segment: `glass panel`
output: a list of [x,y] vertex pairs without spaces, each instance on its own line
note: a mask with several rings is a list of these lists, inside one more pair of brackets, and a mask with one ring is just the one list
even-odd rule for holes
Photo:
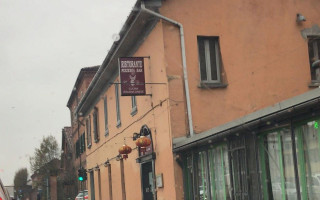
[[[107,97],[104,97],[104,110],[105,124],[105,130],[109,130],[108,129],[108,116],[107,101]],[[106,132],[107,135],[107,131]]]
[[198,153],[198,189],[199,199],[202,200],[207,200],[208,198],[208,191],[207,186],[208,188],[207,178],[208,174],[207,163],[207,153],[204,151]]
[[193,168],[192,155],[191,155],[187,157],[186,162],[186,167],[184,172],[185,174],[184,173],[185,192],[185,196],[186,200],[193,200],[193,180]]
[[211,80],[218,80],[218,73],[217,69],[218,65],[217,64],[217,60],[218,58],[216,56],[216,49],[218,49],[218,46],[215,46],[219,43],[218,42],[216,38],[213,38],[209,40],[209,47],[210,55],[211,71]]
[[225,192],[226,198],[224,199],[231,200],[232,193],[230,177],[229,159],[228,153],[228,149],[227,145],[223,145],[221,149],[222,149],[223,162],[224,170],[224,177],[225,183],[224,181],[225,187]]
[[265,159],[265,172],[263,172],[267,178],[267,182],[266,184],[268,188],[269,194],[268,194],[270,199],[279,200],[289,199],[292,200],[297,199],[297,196],[295,182],[295,177],[293,160],[292,145],[291,134],[290,129],[284,128],[284,129],[270,133],[264,137],[263,145],[262,150],[263,148]]
[[310,121],[300,127],[296,128],[295,132],[298,145],[297,150],[299,165],[299,176],[302,187],[306,188],[307,195],[301,194],[309,197],[307,199],[320,200],[320,165],[319,142],[319,132],[318,121]]
[[201,80],[203,81],[207,81],[207,77],[206,64],[205,52],[204,43],[204,39],[202,39],[198,38],[199,55],[200,69]]
[[209,177],[210,175],[211,191],[211,198],[214,200],[227,200],[231,199],[230,177],[229,171],[228,156],[227,146],[225,145],[223,146],[214,148],[210,150],[209,151],[209,164],[210,172]]
[[283,160],[283,167],[285,184],[286,198],[292,200],[297,199],[297,194],[295,180],[295,176],[293,159],[292,144],[291,133],[290,129],[282,129],[284,130],[280,131],[281,136]]
[[119,89],[118,84],[115,84],[115,89],[116,101],[116,105],[117,119],[117,126],[121,125],[120,124],[120,109],[119,94]]

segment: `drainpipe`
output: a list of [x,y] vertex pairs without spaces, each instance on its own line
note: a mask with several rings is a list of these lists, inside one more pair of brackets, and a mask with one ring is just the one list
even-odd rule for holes
[[188,83],[187,73],[186,56],[185,52],[184,33],[182,24],[166,17],[146,8],[143,1],[141,3],[141,10],[146,12],[150,14],[166,21],[175,25],[179,27],[180,33],[180,37],[181,51],[183,68],[184,82],[184,87],[186,95],[187,111],[188,116],[188,120],[190,135],[191,137],[194,136],[193,124],[192,119],[191,109],[190,100],[189,88]]

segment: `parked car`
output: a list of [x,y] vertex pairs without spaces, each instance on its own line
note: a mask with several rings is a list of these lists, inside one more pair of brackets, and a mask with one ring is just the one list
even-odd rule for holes
[[4,187],[0,178],[0,200],[10,200],[9,193],[8,192]]
[[89,199],[88,196],[88,190],[83,190],[85,191],[80,191],[78,195],[76,196],[75,200],[82,200]]

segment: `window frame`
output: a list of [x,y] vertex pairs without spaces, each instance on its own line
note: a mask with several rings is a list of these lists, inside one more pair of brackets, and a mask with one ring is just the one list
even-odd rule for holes
[[[291,132],[291,146],[292,155],[291,155],[293,166],[297,168],[298,172],[297,176],[295,176],[295,179],[297,198],[300,193],[301,199],[307,199],[309,194],[306,172],[305,165],[309,162],[305,160],[305,153],[306,149],[304,145],[304,135],[308,134],[302,130],[306,123],[314,121],[320,124],[320,120],[319,116],[299,121],[292,122],[281,128],[277,128],[266,131],[258,135],[258,144],[259,158],[259,162],[261,173],[261,177],[262,195],[264,199],[268,199],[270,194],[270,190],[272,190],[272,185],[262,180],[269,180],[270,172],[270,169],[268,169],[266,156],[267,157],[269,153],[265,151],[264,142],[264,138],[268,135],[273,133],[277,133],[278,139],[277,144],[281,150],[281,155],[279,152],[279,156],[282,163],[286,161],[283,157],[284,151],[288,150],[281,146],[282,139],[281,141],[279,136],[281,129],[288,128]],[[320,126],[317,131],[318,139],[317,143],[318,145],[318,159],[320,159]],[[282,192],[282,199],[285,199],[286,191],[285,184],[282,180],[281,188]],[[293,136],[296,140],[292,140]],[[281,180],[283,178],[281,174]],[[296,157],[296,159],[293,158]]]
[[132,107],[131,111],[131,115],[134,116],[137,112],[137,107],[136,96],[131,96],[131,105],[132,105],[131,109]]
[[[320,35],[312,35],[308,36],[308,53],[309,57],[310,69],[311,83],[318,84],[320,84],[320,64],[319,64],[316,66],[312,67],[312,65],[315,61],[320,60]],[[310,49],[314,50],[312,51],[314,52],[310,52]],[[315,59],[314,61],[311,59]]]
[[95,107],[93,113],[93,129],[94,139],[95,143],[99,142],[100,139],[99,134],[99,114],[98,109],[99,108]]
[[[228,180],[226,175],[230,173],[230,167],[231,165],[229,152],[227,142],[223,142],[215,145],[211,145],[208,147],[203,147],[190,152],[187,152],[184,156],[183,175],[184,173],[184,188],[186,196],[185,197],[186,200],[200,199],[199,180],[199,175],[200,171],[199,166],[199,159],[200,157],[198,153],[205,152],[205,163],[201,163],[201,168],[205,168],[206,174],[201,173],[203,179],[204,178],[206,183],[205,186],[206,191],[207,199],[215,199],[216,191],[217,188],[214,180],[211,180],[212,176],[213,178],[217,172],[211,170],[214,170],[211,165],[215,163],[214,158],[209,156],[214,154],[213,150],[218,151],[218,155],[222,161],[221,165],[222,167],[221,169],[224,173],[223,177],[224,199],[227,199],[227,194],[228,190],[225,185]],[[224,165],[224,159],[223,154],[225,150],[227,150],[228,158],[227,157],[228,167],[228,172]],[[188,158],[191,163],[191,169],[188,169],[189,165],[187,163]],[[231,182],[231,178],[229,174],[229,183]],[[231,190],[232,185],[230,184],[229,186]]]
[[115,89],[116,105],[116,113],[117,117],[116,115],[117,119],[116,117],[117,121],[116,126],[118,129],[121,125],[121,121],[120,106],[120,101],[119,92],[119,88],[118,84],[115,84]]
[[91,148],[92,144],[91,131],[91,117],[90,114],[86,120],[86,124],[87,140],[87,148]]
[[105,121],[104,119],[105,123],[105,136],[108,136],[109,135],[108,122],[108,115],[107,100],[107,96],[105,96],[104,99],[104,115]]
[[[199,87],[225,87],[228,85],[224,83],[223,82],[222,71],[223,71],[221,54],[220,45],[220,41],[218,36],[197,36],[198,56],[199,73],[200,77],[200,82]],[[210,43],[214,43],[214,51],[213,53],[210,49]],[[217,78],[215,80],[213,77],[212,70],[215,69]],[[205,74],[206,78],[202,77],[202,72],[205,71]],[[214,59],[214,62],[211,61]]]

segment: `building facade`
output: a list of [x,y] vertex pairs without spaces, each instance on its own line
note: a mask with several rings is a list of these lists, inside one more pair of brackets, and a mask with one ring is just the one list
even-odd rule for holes
[[[66,127],[63,132],[64,146],[64,152],[63,156],[65,162],[63,167],[65,168],[66,178],[66,183],[70,185],[68,191],[73,199],[77,195],[79,191],[85,190],[87,189],[87,185],[86,181],[79,181],[77,175],[78,169],[82,168],[86,168],[86,157],[85,132],[85,125],[83,120],[80,116],[76,114],[75,110],[81,99],[89,86],[90,83],[93,78],[99,67],[100,66],[95,66],[91,67],[86,67],[81,69],[79,73],[72,91],[68,101],[67,106],[70,111],[71,126],[66,132]],[[77,186],[74,189],[73,186]],[[64,188],[67,189],[67,187]]]
[[[161,1],[138,1],[119,34],[120,40],[114,43],[88,88],[72,112],[80,116],[85,128],[86,146],[86,167],[88,171],[88,190],[91,199],[227,199],[320,199],[320,146],[320,131],[319,126],[320,112],[320,68],[320,14],[316,8],[320,7],[320,2],[315,0],[297,1],[293,0],[279,1],[196,1],[189,0]],[[143,57],[145,78],[146,96],[121,96],[121,89],[125,83],[119,77],[118,60],[122,57]],[[151,144],[144,153],[134,142],[140,135],[151,139]],[[125,144],[133,149],[126,159],[117,151]]]

